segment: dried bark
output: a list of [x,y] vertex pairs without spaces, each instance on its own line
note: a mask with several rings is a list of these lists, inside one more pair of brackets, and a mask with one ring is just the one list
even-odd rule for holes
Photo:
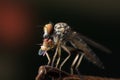
[[52,66],[47,66],[43,65],[45,66],[40,66],[38,71],[38,75],[37,75],[35,80],[50,80],[51,77],[53,80],[120,80],[120,78],[117,79],[113,78],[102,77],[92,76],[82,75],[80,76],[76,75],[72,75],[64,71],[57,69],[59,68],[50,67]]

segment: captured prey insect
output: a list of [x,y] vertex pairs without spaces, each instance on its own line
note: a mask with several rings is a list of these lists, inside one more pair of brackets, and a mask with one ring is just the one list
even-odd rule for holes
[[40,55],[44,55],[42,56],[46,55],[48,60],[48,66],[50,64],[51,60],[49,54],[46,52],[51,49],[52,49],[54,45],[53,46],[53,42],[49,37],[49,36],[51,32],[53,27],[52,24],[46,24],[44,27],[44,32],[43,39],[44,37],[43,42],[43,43],[40,49],[39,50],[38,54]]
[[[58,22],[60,23],[56,23],[54,26],[54,29],[52,33],[51,34],[51,35],[48,34],[50,33],[46,31],[44,34],[44,38],[48,38],[49,35],[52,39],[51,39],[53,42],[53,46],[54,44],[53,48],[56,48],[55,55],[54,53],[53,59],[51,65],[54,66],[54,61],[57,60],[56,66],[57,68],[61,58],[61,48],[67,52],[68,54],[68,55],[63,61],[60,65],[59,68],[61,69],[62,67],[70,57],[72,53],[71,54],[72,50],[78,50],[76,54],[75,52],[76,56],[73,61],[71,67],[71,74],[73,74],[73,68],[74,66],[76,70],[79,74],[78,68],[81,62],[81,61],[83,58],[84,57],[90,61],[95,64],[99,67],[104,68],[103,64],[102,63],[96,55],[88,45],[89,43],[92,47],[93,46],[108,53],[111,53],[111,51],[103,46],[91,40],[84,36],[79,33],[76,32],[72,30],[70,26],[66,23],[62,22]],[[66,44],[69,43],[73,46],[70,47],[69,45]],[[56,56],[58,55],[58,57],[56,60]],[[74,64],[78,63],[77,64],[77,65]]]

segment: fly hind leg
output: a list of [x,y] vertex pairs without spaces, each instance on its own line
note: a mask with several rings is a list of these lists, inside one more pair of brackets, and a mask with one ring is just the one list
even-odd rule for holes
[[84,54],[82,53],[78,61],[76,67],[75,65],[75,69],[79,77],[81,78],[80,72],[79,72],[78,68],[84,56]]
[[79,55],[78,53],[72,63],[71,68],[71,74],[73,74],[73,69],[75,65],[75,64],[77,61],[79,57]]

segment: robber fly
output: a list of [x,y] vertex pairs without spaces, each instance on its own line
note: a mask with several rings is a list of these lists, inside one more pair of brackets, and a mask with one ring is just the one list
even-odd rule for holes
[[[57,60],[56,66],[57,68],[61,58],[61,48],[67,52],[68,54],[68,55],[63,61],[60,65],[59,68],[61,69],[62,67],[70,57],[72,53],[70,53],[74,50],[77,50],[76,56],[72,63],[71,68],[71,74],[73,74],[73,69],[74,65],[76,70],[77,70],[78,73],[78,68],[81,62],[81,61],[83,58],[84,57],[90,61],[95,64],[99,67],[104,68],[103,64],[102,63],[96,55],[88,45],[89,43],[92,47],[93,46],[108,53],[111,53],[111,51],[103,46],[91,40],[84,36],[79,33],[76,32],[72,30],[70,26],[66,23],[62,22],[58,22],[60,23],[57,23],[54,25],[54,29],[52,33],[51,34],[51,35],[48,34],[50,33],[46,31],[44,34],[44,38],[48,37],[49,35],[52,38],[53,44],[56,49],[55,53],[53,57],[52,64],[50,65],[54,66],[54,61]],[[72,46],[67,45],[67,43],[70,43]],[[58,57],[56,60],[56,56],[58,55]],[[77,64],[75,67],[76,62]]]

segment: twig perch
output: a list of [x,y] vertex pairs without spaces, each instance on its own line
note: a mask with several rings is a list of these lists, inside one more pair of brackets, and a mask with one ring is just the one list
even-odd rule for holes
[[83,79],[80,79],[80,77],[76,75],[71,75],[68,73],[64,71],[62,71],[57,68],[51,67],[52,66],[47,66],[43,65],[45,66],[40,66],[38,71],[38,75],[37,75],[35,80],[49,80],[49,78],[51,78],[55,80],[115,80],[120,80],[120,78],[117,79],[113,78],[100,77],[94,76],[81,75],[81,78]]

